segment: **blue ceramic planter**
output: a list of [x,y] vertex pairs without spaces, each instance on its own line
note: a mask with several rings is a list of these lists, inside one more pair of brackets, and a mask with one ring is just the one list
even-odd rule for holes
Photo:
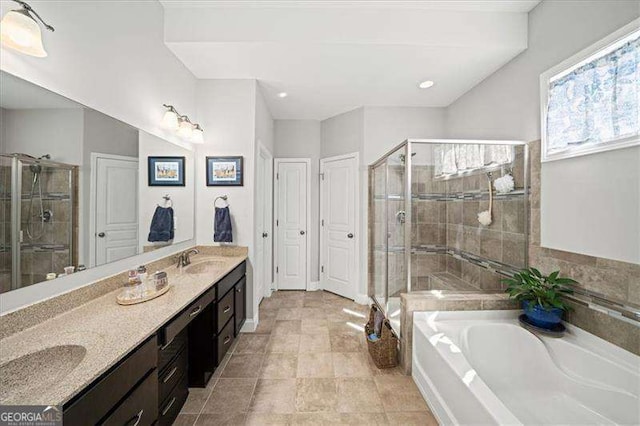
[[524,312],[531,324],[543,328],[550,329],[561,322],[563,313],[563,310],[558,308],[553,308],[548,310],[537,304],[532,305],[527,301],[522,301],[522,307]]

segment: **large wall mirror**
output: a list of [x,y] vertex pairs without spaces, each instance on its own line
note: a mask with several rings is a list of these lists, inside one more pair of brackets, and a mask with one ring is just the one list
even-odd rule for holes
[[192,151],[159,138],[12,75],[2,72],[0,76],[0,223],[0,293],[15,290],[123,259],[169,245],[192,239],[194,234],[194,168]]

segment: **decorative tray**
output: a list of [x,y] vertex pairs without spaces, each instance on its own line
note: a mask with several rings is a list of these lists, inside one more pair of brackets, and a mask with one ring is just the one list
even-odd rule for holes
[[123,305],[130,305],[142,303],[151,300],[160,296],[168,292],[172,285],[168,285],[158,290],[145,289],[140,292],[133,289],[128,288],[124,290],[116,296],[116,300],[118,304]]

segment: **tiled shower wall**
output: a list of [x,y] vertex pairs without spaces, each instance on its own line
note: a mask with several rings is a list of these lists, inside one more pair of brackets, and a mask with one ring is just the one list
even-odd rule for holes
[[[494,195],[493,206],[493,222],[488,226],[481,225],[476,218],[478,213],[489,208],[489,180],[485,172],[478,172],[444,180],[434,178],[433,166],[417,165],[412,168],[412,191],[414,195],[412,206],[412,241],[415,248],[412,257],[412,290],[444,289],[455,290],[503,290],[501,280],[504,276],[493,271],[510,271],[524,268],[526,255],[526,208],[524,186],[524,147],[517,147],[512,171],[516,186],[515,191],[507,195]],[[492,171],[492,180],[508,172],[507,167]]]

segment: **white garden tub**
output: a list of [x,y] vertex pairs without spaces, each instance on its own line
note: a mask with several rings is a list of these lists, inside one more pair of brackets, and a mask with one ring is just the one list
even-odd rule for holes
[[517,319],[521,311],[450,311],[446,312],[414,312],[413,333],[413,377],[432,410],[441,424],[518,424],[537,425],[640,424],[640,358],[578,328],[569,325],[565,337],[555,338],[534,334],[520,326]]

